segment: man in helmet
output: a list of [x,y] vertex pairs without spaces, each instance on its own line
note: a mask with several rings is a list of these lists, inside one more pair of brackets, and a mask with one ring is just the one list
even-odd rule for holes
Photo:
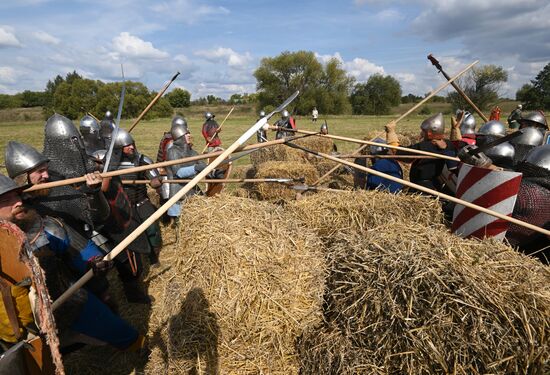
[[[456,156],[456,149],[450,141],[445,139],[445,130],[444,119],[441,112],[423,121],[421,125],[421,140],[420,142],[407,147],[408,148],[431,152],[449,156]],[[440,191],[446,191],[445,186],[442,182],[440,177],[445,166],[451,172],[455,171],[458,166],[457,162],[440,159],[417,159],[412,162],[410,173],[410,181],[419,185],[432,189]],[[390,122],[386,127],[386,139],[388,144],[397,145],[399,144],[398,138],[395,132],[395,122]],[[396,155],[415,155],[404,151],[397,151]],[[405,162],[411,159],[406,159]]]
[[79,128],[85,147],[86,153],[89,155],[93,154],[96,151],[104,148],[104,143],[99,134],[100,129],[96,119],[89,115],[85,115],[80,121],[80,128]]
[[294,118],[290,114],[285,108],[281,114],[281,118],[273,125],[278,128],[276,135],[276,139],[280,139],[286,137],[293,136],[295,132],[286,131],[283,129],[291,129],[296,130],[296,126]]
[[113,115],[111,111],[107,109],[104,119],[100,123],[100,137],[103,141],[104,149],[108,149],[112,139],[112,134],[115,128],[115,123],[113,119]]
[[[500,144],[485,151],[485,154],[492,160],[493,164],[499,167],[507,169],[513,169],[515,154],[516,151],[513,145],[509,142],[505,142]],[[476,146],[482,146],[505,136],[506,134],[506,127],[504,123],[495,120],[491,120],[481,126],[476,133]]]
[[[85,270],[91,269],[96,275],[106,272],[110,267],[110,262],[102,260],[99,256],[86,259],[80,257],[81,254],[73,254],[71,240],[64,224],[61,220],[41,215],[30,205],[21,200],[21,187],[8,177],[0,174],[0,219],[14,223],[25,233],[29,246],[45,274],[46,287],[53,301],[57,299],[79,276]],[[145,339],[135,329],[113,312],[92,293],[85,289],[80,289],[58,308],[53,313],[59,333],[61,348],[66,348],[79,343],[97,345],[108,344],[117,349],[133,351],[143,349],[145,345]]]
[[459,149],[463,147],[468,144],[475,144],[475,130],[476,125],[475,118],[470,112],[458,109],[456,112],[456,117],[451,117],[451,126],[450,139],[453,143],[456,149]]
[[527,127],[536,127],[544,130],[548,130],[548,124],[546,119],[542,111],[534,111],[529,113],[526,115],[521,117],[518,121],[520,125],[520,129]]
[[[257,131],[257,142],[260,143],[267,142],[267,134],[265,129],[262,128]],[[262,118],[266,116],[266,114],[264,110],[262,110],[259,112],[259,116],[257,120],[258,121]]]
[[[123,129],[119,129],[117,136],[115,140],[114,147],[121,155],[121,159],[116,167],[117,169],[122,170],[144,165],[148,165],[154,162],[147,156],[138,152],[134,140],[128,132]],[[124,189],[132,204],[133,211],[142,223],[157,210],[148,198],[146,186],[138,184],[125,184]],[[159,223],[155,222],[146,231],[148,240],[150,247],[150,260],[153,264],[158,263],[158,255],[162,246],[162,241]],[[140,180],[145,179],[150,180],[150,186],[155,189],[161,187],[160,175],[157,169],[152,169],[142,172],[131,172],[122,176],[122,180]]]
[[[383,177],[376,176],[372,174],[367,174],[363,177],[360,173],[361,171],[356,170],[355,173],[357,175],[356,179],[361,182],[362,176],[364,180],[364,186],[358,186],[369,190],[385,190],[391,193],[399,193],[402,189],[402,184],[394,182]],[[377,157],[371,159],[371,169],[399,178],[403,179],[403,172],[401,167],[395,159],[383,158],[375,158]],[[379,156],[383,155],[394,154],[391,149],[388,153],[388,149],[380,146],[369,146],[369,154],[373,156]],[[355,163],[366,166],[367,165],[366,158],[356,158]],[[377,143],[386,143],[386,141],[380,138],[375,138],[373,141]]]
[[[167,150],[172,146],[173,140],[172,136],[170,131],[165,131],[160,141],[158,149],[156,163],[163,162],[167,160]],[[163,183],[157,191],[160,197],[160,205],[164,204],[169,198],[169,184]],[[159,168],[160,177],[161,181],[167,180],[166,170],[165,168]],[[172,119],[172,123],[186,120],[181,116],[177,115]],[[164,222],[168,221],[169,218],[167,214],[162,215],[162,221]]]
[[207,145],[207,152],[211,152],[216,150],[217,148],[221,147],[221,140],[219,137],[219,133],[221,130],[219,125],[214,118],[216,118],[214,114],[210,112],[205,112],[205,121],[202,127],[202,134],[204,138]]
[[512,144],[515,150],[514,160],[514,164],[518,164],[525,160],[528,153],[534,148],[543,144],[544,136],[545,132],[542,128],[534,126],[530,126],[521,128],[523,134],[517,137],[510,140],[510,144]]
[[510,129],[518,129],[520,125],[519,121],[522,117],[522,105],[518,104],[516,108],[512,111],[507,120]]

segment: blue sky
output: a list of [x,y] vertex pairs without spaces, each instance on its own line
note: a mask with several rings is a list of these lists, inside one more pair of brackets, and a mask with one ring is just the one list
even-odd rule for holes
[[13,93],[25,90],[42,90],[49,78],[75,70],[88,78],[110,81],[120,79],[120,62],[124,64],[126,78],[143,81],[149,88],[158,89],[178,70],[182,73],[174,85],[189,90],[194,98],[211,94],[227,98],[232,93],[255,92],[255,80],[252,74],[264,56],[275,56],[284,51],[308,50],[316,53],[321,62],[333,56],[339,58],[344,68],[361,83],[374,73],[392,74],[402,83],[403,93],[424,94],[445,81],[425,58],[429,52],[439,58],[448,73],[454,73],[473,60],[479,59],[481,64],[500,64],[509,72],[509,82],[503,86],[503,94],[513,97],[518,87],[532,79],[550,60],[550,3],[546,0],[447,0],[390,0],[300,1],[158,0],[81,0],[65,1],[43,0],[1,0],[0,5],[0,93]]

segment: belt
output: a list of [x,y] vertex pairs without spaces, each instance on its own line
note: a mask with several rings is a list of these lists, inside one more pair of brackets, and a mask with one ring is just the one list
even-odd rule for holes
[[149,201],[149,199],[147,198],[141,201],[136,204],[136,207],[139,207]]

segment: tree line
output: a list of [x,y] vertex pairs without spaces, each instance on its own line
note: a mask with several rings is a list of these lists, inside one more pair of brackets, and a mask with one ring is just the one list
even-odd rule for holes
[[[254,73],[257,93],[232,94],[228,100],[212,95],[191,100],[191,93],[181,88],[175,88],[158,101],[148,114],[147,118],[170,117],[175,109],[192,105],[241,104],[255,104],[257,109],[269,111],[295,91],[300,90],[301,94],[292,104],[292,113],[307,116],[315,106],[323,114],[350,114],[382,115],[390,113],[391,108],[403,103],[417,103],[425,97],[411,94],[403,95],[400,82],[390,75],[372,74],[366,82],[358,82],[343,69],[341,60],[334,58],[322,64],[312,51],[286,52],[274,57],[264,57]],[[46,118],[56,111],[76,120],[86,112],[101,114],[108,110],[117,111],[122,82],[109,83],[84,78],[75,71],[63,77],[59,75],[48,82],[43,92],[26,91],[13,95],[0,95],[0,108],[32,107],[41,106]],[[474,68],[458,81],[459,85],[480,109],[486,110],[498,103],[503,85],[508,79],[507,71],[500,66],[487,65]],[[521,101],[526,109],[550,109],[550,62],[532,81],[517,91],[516,100]],[[126,94],[123,113],[124,118],[136,117],[157,93],[150,90],[141,82],[126,81]],[[462,108],[472,110],[460,95],[454,91],[445,96],[436,96],[430,101],[450,103],[453,109]]]

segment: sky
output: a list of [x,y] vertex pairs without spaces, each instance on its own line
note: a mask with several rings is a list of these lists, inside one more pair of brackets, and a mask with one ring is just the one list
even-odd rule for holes
[[67,1],[45,0],[0,0],[0,93],[12,94],[25,90],[42,91],[49,79],[75,70],[85,77],[109,82],[121,80],[119,64],[123,64],[126,78],[143,82],[151,89],[158,90],[178,71],[182,73],[172,87],[181,87],[191,92],[193,98],[210,95],[226,98],[235,93],[255,93],[256,83],[253,73],[263,57],[273,57],[285,51],[312,50],[322,63],[333,56],[340,60],[343,68],[359,82],[364,82],[374,73],[390,74],[399,80],[404,94],[422,95],[442,84],[444,79],[425,57],[430,53],[437,57],[448,74],[452,75],[474,60],[480,60],[480,64],[502,65],[510,76],[502,88],[502,95],[513,98],[517,89],[530,80],[550,61],[550,2],[546,0],[381,0],[304,1],[184,0],[77,0]]

